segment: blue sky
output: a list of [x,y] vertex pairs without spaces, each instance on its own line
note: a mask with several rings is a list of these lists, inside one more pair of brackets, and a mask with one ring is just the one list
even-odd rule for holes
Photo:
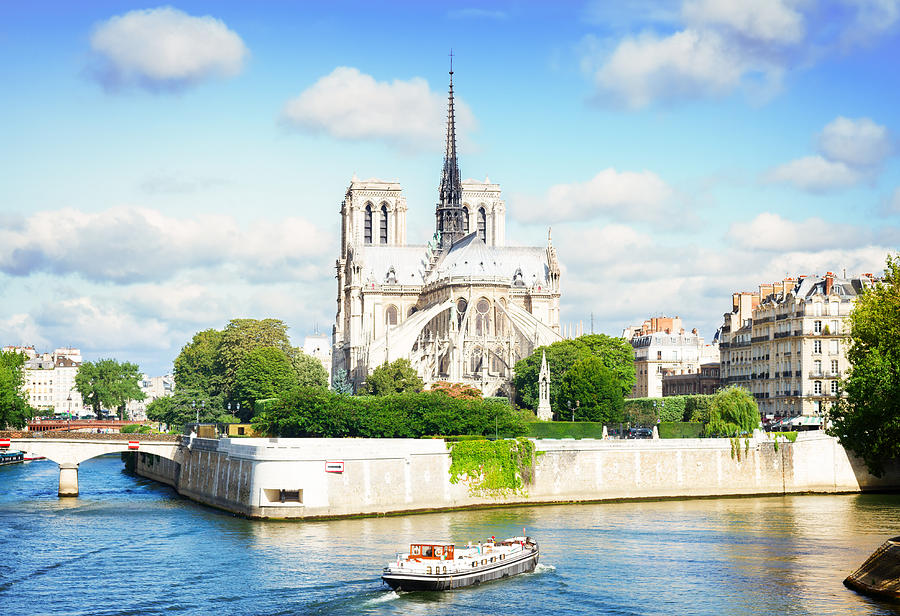
[[188,2],[166,5],[124,2],[0,4],[0,135],[0,344],[79,345],[87,356],[135,361],[150,374],[162,374],[194,332],[239,317],[277,317],[287,321],[296,344],[317,326],[328,333],[333,321],[340,202],[352,175],[400,180],[409,203],[409,242],[422,242],[431,234],[440,168],[448,54],[453,47],[460,112],[462,176],[500,182],[507,205],[509,242],[541,245],[550,225],[564,267],[562,318],[613,334],[654,314],[676,315],[710,339],[734,292],[797,274],[882,272],[885,255],[900,245],[900,171],[898,143],[900,0],[694,0],[659,2],[392,3]]

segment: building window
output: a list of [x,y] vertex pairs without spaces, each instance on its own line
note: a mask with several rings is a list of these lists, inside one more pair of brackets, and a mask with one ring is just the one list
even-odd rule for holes
[[822,345],[821,340],[815,340],[813,343],[813,353],[821,354],[822,350]]
[[821,302],[815,302],[813,306],[814,317],[815,316],[822,316],[823,308],[823,306]]
[[386,205],[382,205],[381,209],[380,226],[380,244],[388,244],[388,214]]
[[818,381],[814,381],[814,389],[813,393],[816,395],[821,395],[822,391],[822,382],[817,380]]
[[820,360],[815,360],[814,363],[814,373],[819,376],[822,372],[822,361]]
[[478,209],[478,235],[481,240],[486,242],[486,213],[484,207]]
[[372,244],[372,209],[371,205],[367,205],[365,210],[364,231],[364,244]]
[[832,374],[837,375],[839,372],[839,364],[838,360],[831,360],[831,370]]
[[839,341],[837,340],[831,340],[829,343],[829,350],[830,354],[835,355],[839,353]]
[[814,333],[818,333],[817,334],[822,332],[822,322],[821,320],[818,320],[814,321]]
[[463,228],[464,234],[468,234],[470,229],[469,212],[468,207],[463,207]]
[[397,325],[398,315],[398,311],[396,306],[391,305],[386,309],[385,316],[385,323],[388,325]]
[[828,314],[832,316],[837,316],[839,313],[839,302],[829,302],[828,309]]
[[838,381],[831,381],[831,385],[830,387],[832,396],[833,395],[837,395],[838,394],[838,390],[839,384],[838,386]]

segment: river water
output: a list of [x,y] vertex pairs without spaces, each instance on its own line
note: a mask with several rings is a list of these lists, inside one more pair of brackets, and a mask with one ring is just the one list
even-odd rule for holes
[[[266,522],[246,520],[189,502],[164,486],[125,473],[119,456],[104,456],[81,464],[79,499],[57,498],[57,465],[44,461],[0,468],[0,613],[17,615],[246,614],[490,614],[745,615],[754,614],[839,615],[900,614],[900,605],[869,600],[843,587],[842,579],[888,537],[900,535],[900,495],[795,496],[530,507],[321,522]],[[410,542],[430,539],[463,542],[519,534],[524,526],[543,549],[537,572],[450,593],[395,593],[380,584],[380,568]]]

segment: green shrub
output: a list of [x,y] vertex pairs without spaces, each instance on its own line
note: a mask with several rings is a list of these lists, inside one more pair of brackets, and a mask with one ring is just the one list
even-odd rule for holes
[[589,438],[598,439],[602,438],[603,428],[604,424],[600,422],[536,422],[527,424],[527,436],[534,438],[558,439],[567,438]]
[[153,432],[150,426],[139,424],[128,424],[120,428],[120,433],[127,434],[135,434],[133,433],[147,434]]
[[450,482],[456,484],[463,480],[467,483],[470,495],[499,498],[514,494],[525,495],[525,485],[532,483],[535,457],[535,447],[533,442],[525,438],[492,441],[484,440],[471,440],[449,443],[447,445],[451,455]]
[[698,438],[702,437],[704,424],[697,422],[662,422],[658,425],[659,437],[663,439],[680,438]]
[[668,396],[660,398],[634,398],[625,400],[625,420],[633,424],[650,425],[655,424],[658,420],[664,422],[699,422],[706,423],[708,419],[708,408],[712,395],[687,395],[685,396]]
[[253,420],[254,429],[261,434],[285,437],[353,437],[376,438],[413,438],[444,434],[492,436],[496,434],[519,436],[526,433],[524,414],[510,406],[507,400],[457,399],[440,392],[413,392],[374,396],[354,396],[340,395],[321,387],[296,387],[277,399]]

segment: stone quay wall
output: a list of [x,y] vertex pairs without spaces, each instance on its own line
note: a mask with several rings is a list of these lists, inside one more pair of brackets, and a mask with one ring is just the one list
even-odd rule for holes
[[533,482],[520,494],[497,498],[473,496],[465,482],[450,484],[450,457],[443,439],[196,439],[184,449],[181,464],[144,454],[138,458],[137,473],[173,486],[181,494],[199,502],[253,518],[323,518],[508,505],[638,499],[711,497],[815,492],[832,493],[900,489],[900,468],[894,468],[881,479],[871,476],[860,461],[848,455],[835,439],[820,433],[804,433],[793,444],[782,440],[777,444],[763,436],[747,441],[741,439],[739,455],[730,439],[602,440],[538,440]]

